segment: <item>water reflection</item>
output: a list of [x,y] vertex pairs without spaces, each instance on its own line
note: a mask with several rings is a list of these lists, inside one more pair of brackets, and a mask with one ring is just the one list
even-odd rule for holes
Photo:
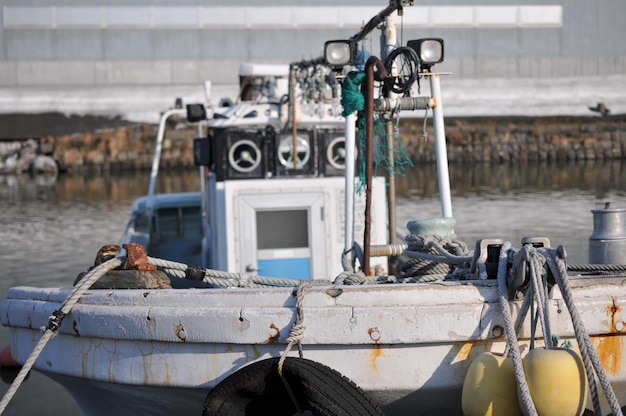
[[[592,161],[585,163],[548,164],[544,163],[496,164],[479,163],[475,164],[451,164],[449,170],[452,195],[463,197],[472,194],[490,193],[529,192],[539,192],[571,190],[592,191],[597,198],[603,198],[611,190],[626,191],[626,162],[621,160],[611,160],[607,161]],[[425,164],[408,170],[406,176],[397,178],[397,195],[401,197],[420,196],[426,198],[432,197],[438,193],[436,164]]]
[[[0,197],[6,203],[21,201],[52,200],[59,202],[76,202],[80,201],[93,202],[108,201],[108,203],[124,203],[146,193],[149,186],[149,175],[145,173],[132,173],[71,175],[62,175],[58,177],[42,175],[31,176],[27,175],[0,175]],[[194,191],[200,189],[200,180],[198,172],[194,170],[183,170],[158,176],[156,191],[164,193]]]

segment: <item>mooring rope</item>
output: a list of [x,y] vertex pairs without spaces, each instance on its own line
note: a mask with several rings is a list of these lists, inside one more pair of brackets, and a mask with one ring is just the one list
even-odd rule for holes
[[506,280],[508,256],[508,251],[511,247],[511,243],[507,241],[502,244],[498,264],[497,282],[498,286],[499,300],[504,321],[509,350],[513,363],[515,376],[517,381],[521,400],[527,415],[534,416],[538,415],[528,386],[524,371],[522,359],[517,336],[515,330],[512,316],[508,299]]
[[567,275],[567,268],[563,259],[558,254],[558,250],[541,248],[540,252],[544,253],[548,264],[555,277],[565,303],[568,309],[574,328],[574,332],[582,355],[585,368],[594,405],[594,411],[596,415],[602,415],[594,374],[594,370],[607,399],[614,416],[623,416],[619,403],[611,386],[606,373],[577,310],[573,300],[573,295]]
[[0,414],[2,414],[13,397],[23,382],[47,344],[56,334],[56,332],[65,316],[69,313],[88,289],[102,276],[109,271],[114,269],[123,264],[121,258],[113,258],[96,267],[84,275],[80,281],[74,287],[59,309],[55,311],[50,317],[47,326],[42,327],[43,335],[18,373],[15,379],[5,394],[0,402]]
[[296,317],[287,337],[287,346],[281,355],[278,364],[278,372],[281,379],[290,396],[291,399],[299,413],[303,413],[292,389],[287,380],[283,375],[283,367],[286,359],[293,346],[297,344],[298,346],[299,357],[303,359],[303,353],[301,341],[304,337],[305,327],[303,323],[304,321],[304,300],[305,296],[315,285],[319,285],[319,282],[307,281],[301,281],[297,288],[296,295]]
[[303,354],[301,342],[304,336],[305,327],[303,323],[304,321],[304,299],[306,295],[314,286],[318,286],[325,283],[313,281],[300,281],[300,282],[296,290],[296,317],[290,329],[287,340],[288,344],[282,354],[278,364],[278,370],[282,377],[282,369],[288,354],[294,345],[298,344],[299,354],[300,358],[303,358]]
[[[254,287],[277,286],[294,287],[298,286],[300,280],[274,277],[262,276],[242,273],[228,272],[212,269],[200,269],[204,275],[202,281],[217,287]],[[186,273],[191,267],[183,263],[176,262],[152,257],[148,257],[149,262],[154,265],[163,269],[165,273],[178,278],[186,278]]]
[[[522,258],[528,262],[529,266],[532,292],[537,305],[537,314],[542,327],[545,349],[552,349],[552,337],[549,319],[547,296],[543,279],[541,278],[543,266],[545,259],[539,255],[536,248],[529,245],[524,245],[520,251]],[[531,348],[534,348],[534,330],[531,339]]]

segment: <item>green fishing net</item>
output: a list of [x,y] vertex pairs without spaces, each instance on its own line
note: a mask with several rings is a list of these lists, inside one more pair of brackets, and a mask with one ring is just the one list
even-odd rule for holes
[[[373,151],[374,177],[379,168],[390,174],[404,176],[406,169],[414,166],[408,156],[402,141],[399,136],[398,119],[383,120],[379,115],[374,114]],[[361,194],[366,187],[366,121],[364,117],[365,99],[360,87],[365,79],[365,71],[355,71],[348,73],[342,84],[342,92],[341,103],[343,107],[343,116],[345,117],[357,111],[357,142],[359,158],[358,169],[358,181],[356,187],[357,193]],[[388,123],[392,123],[392,129],[388,128]]]

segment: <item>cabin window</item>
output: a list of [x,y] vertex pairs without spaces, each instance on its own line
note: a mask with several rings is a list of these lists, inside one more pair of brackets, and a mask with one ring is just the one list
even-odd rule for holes
[[257,241],[257,248],[261,250],[266,249],[301,248],[304,247],[309,247],[308,218],[308,209],[299,209],[297,210],[259,211],[256,212]]

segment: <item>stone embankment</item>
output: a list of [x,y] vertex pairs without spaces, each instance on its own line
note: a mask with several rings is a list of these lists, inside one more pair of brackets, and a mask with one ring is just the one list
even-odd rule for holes
[[[56,173],[49,169],[43,170],[38,168],[35,156],[56,162],[57,171],[71,173],[150,170],[156,145],[157,126],[143,124],[129,125],[111,128],[99,129],[92,132],[43,137],[24,142],[18,147],[13,143],[6,142],[5,147],[14,149],[13,154],[0,161],[0,173],[20,173],[24,172],[39,173]],[[165,169],[174,168],[188,168],[193,166],[193,139],[197,134],[197,129],[178,128],[174,125],[167,131],[162,150],[161,167]]]
[[[486,118],[446,119],[446,131],[448,159],[453,163],[544,161],[548,162],[617,159],[626,158],[626,115],[603,117],[504,118]],[[126,125],[79,134],[52,135],[39,138],[36,152],[30,147],[29,151],[22,150],[14,155],[10,167],[5,160],[0,161],[0,171],[37,171],[36,158],[42,155],[54,159],[60,171],[72,173],[141,170],[150,169],[156,141],[157,126],[142,124],[138,125]],[[173,122],[168,128],[163,145],[161,168],[188,168],[193,166],[193,138],[197,136],[197,127],[183,128]],[[414,163],[435,162],[434,137],[431,120],[426,123],[427,140],[423,139],[423,119],[405,119],[400,124],[400,133],[408,155]],[[47,163],[43,167],[49,169],[51,164]]]
[[[492,162],[545,161],[549,162],[617,159],[626,158],[626,115],[604,117],[561,117],[541,118],[529,117],[446,119],[447,154],[450,162]],[[434,138],[432,130],[427,126],[428,140],[423,141],[423,120],[413,119],[400,123],[400,133],[411,160],[419,162],[435,161]]]

